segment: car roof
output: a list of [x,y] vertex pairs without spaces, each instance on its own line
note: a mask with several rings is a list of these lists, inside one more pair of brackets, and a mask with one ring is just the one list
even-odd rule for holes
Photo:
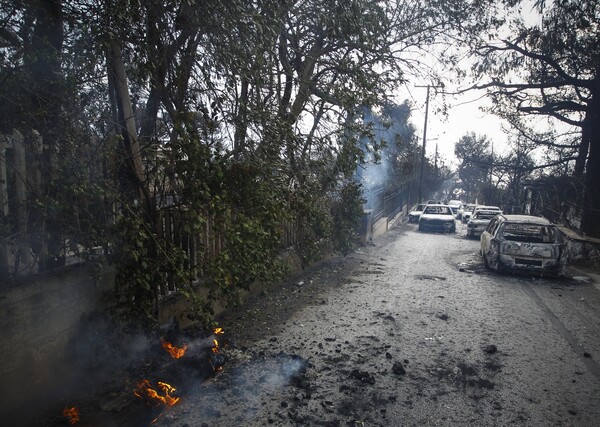
[[476,209],[481,210],[501,210],[499,207],[495,206],[482,205],[478,205],[477,204]]
[[455,199],[448,201],[448,205],[452,205],[461,204],[463,203],[459,200],[453,200]]
[[440,204],[427,204],[426,208],[427,207],[449,207],[448,205]]
[[506,222],[523,223],[527,223],[543,225],[553,225],[549,220],[543,217],[536,216],[530,215],[514,215],[500,215]]

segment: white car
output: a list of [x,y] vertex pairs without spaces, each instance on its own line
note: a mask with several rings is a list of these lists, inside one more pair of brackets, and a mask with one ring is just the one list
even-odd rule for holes
[[411,223],[418,223],[421,215],[426,205],[427,204],[418,204],[413,207],[413,208],[408,214],[408,222]]
[[459,219],[461,219],[463,223],[467,223],[471,216],[474,209],[477,205],[473,204],[464,204],[458,213]]
[[509,271],[523,271],[562,276],[564,274],[566,263],[566,256],[563,239],[558,229],[545,218],[526,215],[498,215],[490,223],[488,227],[481,236],[481,253],[485,267],[489,269]]
[[467,237],[476,237],[481,235],[487,227],[491,220],[497,215],[502,214],[501,208],[494,206],[477,206],[474,210],[467,224]]
[[448,205],[452,210],[455,216],[458,218],[460,209],[462,208],[463,204],[460,200],[450,200],[448,203]]
[[419,219],[419,231],[430,230],[453,233],[455,233],[456,229],[455,218],[449,206],[438,204],[431,204],[426,206]]

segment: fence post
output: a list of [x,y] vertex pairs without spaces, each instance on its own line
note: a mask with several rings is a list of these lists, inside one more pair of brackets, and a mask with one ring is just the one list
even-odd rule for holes
[[12,134],[15,180],[15,196],[16,200],[19,240],[19,263],[15,265],[14,275],[19,274],[20,269],[18,264],[23,264],[28,268],[32,265],[32,259],[27,230],[27,191],[26,154],[23,141],[23,137],[19,131],[15,129]]
[[[8,217],[9,212],[8,208],[7,163],[7,157],[6,153],[7,149],[7,137],[1,134],[0,139],[0,220],[1,218],[3,223]],[[8,233],[5,235],[0,235],[0,276],[4,277],[8,277],[9,269],[9,250]],[[5,223],[8,228],[8,220]]]

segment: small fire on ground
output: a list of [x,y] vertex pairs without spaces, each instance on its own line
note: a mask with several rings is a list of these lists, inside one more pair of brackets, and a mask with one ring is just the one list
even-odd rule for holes
[[177,359],[180,358],[185,355],[185,353],[187,349],[187,344],[185,344],[181,347],[177,347],[170,343],[170,342],[162,340],[162,346],[172,357]]
[[157,383],[158,387],[162,393],[162,395],[155,389],[153,388],[148,380],[143,380],[138,385],[134,393],[136,396],[149,403],[159,406],[163,404],[167,406],[173,406],[179,402],[180,398],[171,396],[177,389],[166,383],[158,381]]
[[[146,379],[139,382],[133,394],[147,403],[158,407],[162,406],[171,407],[175,405],[180,401],[180,397],[172,396],[177,390],[172,386],[164,382],[157,381],[157,387],[153,387],[149,380]],[[209,361],[215,372],[219,372],[223,370],[222,355],[219,355],[220,345],[216,337],[211,348],[212,356]],[[178,359],[184,356],[188,347],[186,343],[181,347],[174,346],[173,344],[163,339],[161,342],[162,346],[173,358]],[[216,328],[212,331],[215,336],[225,333],[222,328]]]
[[63,415],[71,425],[72,425],[76,424],[79,420],[79,415],[77,410],[76,407],[71,407],[69,408],[65,408],[63,411]]
[[[221,372],[223,369],[222,357],[219,357],[220,345],[216,337],[213,341],[213,345],[212,349],[213,356],[210,360],[212,368],[216,372]],[[213,332],[215,336],[223,334],[224,332],[222,328],[214,328]]]

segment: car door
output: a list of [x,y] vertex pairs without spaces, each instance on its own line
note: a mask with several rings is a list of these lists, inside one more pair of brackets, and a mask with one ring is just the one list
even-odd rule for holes
[[481,235],[480,239],[481,245],[481,255],[485,257],[485,254],[489,252],[490,248],[490,242],[493,237],[493,233],[497,230],[498,218],[494,217],[490,222],[487,227]]

